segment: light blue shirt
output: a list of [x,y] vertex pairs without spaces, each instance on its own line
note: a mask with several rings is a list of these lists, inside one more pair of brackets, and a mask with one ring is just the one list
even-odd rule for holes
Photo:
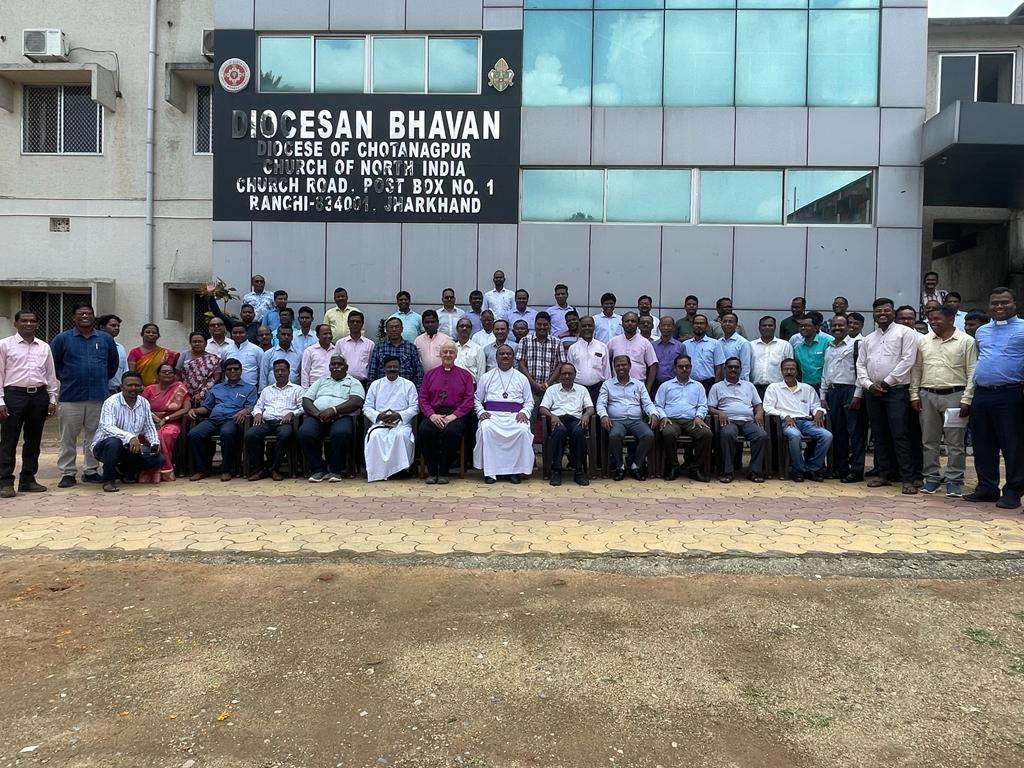
[[711,388],[708,399],[709,405],[718,409],[727,416],[730,420],[739,422],[753,420],[755,406],[760,405],[762,401],[754,385],[748,381],[742,380],[732,383],[723,380],[715,383]]
[[[121,376],[128,370],[127,355],[126,348],[115,340],[115,345],[117,349],[119,363],[117,371],[114,376],[109,380],[109,389],[114,390],[119,388],[121,384]],[[179,355],[179,360],[182,358]]]
[[[294,331],[293,336],[292,348],[296,349],[300,355],[309,347],[318,343],[314,328],[312,326],[308,334],[304,334],[298,329]],[[275,344],[276,342],[276,334],[275,336]]]
[[261,369],[261,381],[266,386],[276,382],[273,373],[273,365],[275,361],[282,359],[287,360],[290,366],[289,373],[289,381],[298,385],[300,376],[301,352],[297,350],[294,343],[289,350],[283,350],[280,346],[276,346],[264,353]]
[[657,412],[645,386],[636,380],[631,378],[626,384],[620,384],[616,377],[603,382],[599,394],[596,409],[599,417],[607,416],[613,420],[620,420],[639,419]]
[[405,313],[396,312],[389,316],[387,319],[396,318],[401,321],[403,326],[402,337],[405,341],[414,342],[417,336],[425,332],[422,322],[422,318],[420,314],[412,310]]
[[241,345],[236,347],[233,342],[221,352],[221,360],[225,361],[232,358],[239,360],[242,366],[241,382],[254,386],[258,391],[260,387],[261,368],[265,352],[260,347],[246,340]]
[[606,344],[610,341],[612,337],[623,334],[621,315],[614,313],[609,317],[602,312],[593,316],[595,324],[595,329],[594,338]]
[[[272,337],[275,344],[276,342],[276,333],[281,324],[280,314],[276,308],[268,310],[261,324],[267,326],[272,332]],[[298,332],[299,328],[297,320],[293,320],[293,331]]]
[[706,418],[708,411],[708,401],[703,385],[693,378],[688,379],[685,383],[680,382],[676,377],[658,386],[655,403],[663,416],[676,419],[691,420],[698,417],[702,419]]
[[1004,322],[992,321],[978,328],[975,335],[978,351],[978,359],[974,375],[974,381],[977,386],[1000,386],[1024,381],[1024,321],[1015,316]]
[[715,378],[715,366],[724,364],[725,358],[719,341],[705,335],[699,342],[694,338],[687,339],[683,344],[685,353],[691,358],[691,377],[699,381]]
[[510,327],[517,321],[522,320],[526,322],[530,333],[535,330],[536,311],[528,307],[522,313],[514,308],[507,312],[506,317]]
[[749,381],[751,372],[751,357],[752,351],[750,342],[740,335],[738,331],[733,334],[732,338],[721,338],[718,342],[723,354],[723,362],[730,357],[739,357],[741,364],[741,372],[740,376],[741,380]]

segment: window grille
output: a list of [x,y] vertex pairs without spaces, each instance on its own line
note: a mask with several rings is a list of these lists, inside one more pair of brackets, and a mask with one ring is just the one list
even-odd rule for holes
[[27,153],[60,154],[102,154],[102,107],[91,99],[90,86],[25,86],[24,93],[22,152]]
[[212,154],[213,121],[212,116],[212,86],[200,85],[196,89],[195,128],[195,154]]
[[73,316],[74,306],[80,302],[91,303],[91,293],[55,293],[27,291],[22,293],[21,309],[35,311],[38,321],[37,337],[49,342],[59,333],[73,326]]

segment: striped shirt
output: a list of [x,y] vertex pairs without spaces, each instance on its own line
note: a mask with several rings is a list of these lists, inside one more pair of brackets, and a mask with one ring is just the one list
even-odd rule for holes
[[159,445],[159,439],[148,401],[141,397],[137,398],[134,407],[127,404],[122,393],[118,393],[107,398],[102,405],[97,429],[91,447],[93,448],[104,439],[115,437],[127,446],[132,439],[138,437],[144,443],[151,445]]

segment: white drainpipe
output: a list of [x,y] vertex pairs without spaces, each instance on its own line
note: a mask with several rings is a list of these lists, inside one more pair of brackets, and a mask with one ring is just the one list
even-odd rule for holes
[[155,219],[154,214],[155,202],[154,198],[155,154],[155,116],[157,92],[157,0],[150,0],[147,113],[146,152],[146,193],[145,215],[146,237],[146,284],[144,321],[148,322],[155,321],[154,310],[155,270]]

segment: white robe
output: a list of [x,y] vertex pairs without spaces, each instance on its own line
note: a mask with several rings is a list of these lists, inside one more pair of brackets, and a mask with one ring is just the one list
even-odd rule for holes
[[[383,480],[411,466],[414,455],[414,435],[411,424],[419,410],[416,386],[407,379],[400,377],[392,382],[385,377],[371,383],[363,404],[363,413],[372,425],[367,428],[364,448],[368,482]],[[392,428],[376,423],[379,413],[392,409],[401,415],[401,422]]]
[[[517,474],[532,474],[534,466],[533,434],[529,420],[521,423],[516,420],[517,412],[489,411],[490,418],[479,421],[476,446],[474,452],[474,464],[488,477]],[[534,400],[527,378],[521,373],[513,369],[505,372],[495,368],[481,376],[475,392],[475,409],[478,416],[486,410],[483,404],[489,401],[514,402],[529,419]]]

